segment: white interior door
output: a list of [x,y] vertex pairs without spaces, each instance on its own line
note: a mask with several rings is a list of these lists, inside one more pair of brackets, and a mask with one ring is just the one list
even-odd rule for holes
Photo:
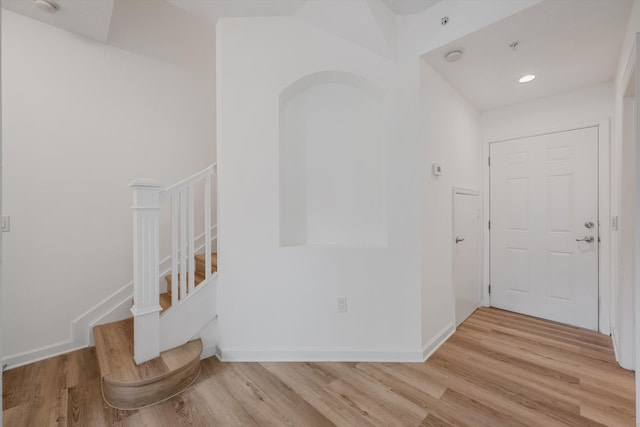
[[490,144],[490,187],[491,239],[491,305],[496,307],[595,330],[598,330],[598,249],[599,245],[598,208],[598,127],[592,127]]
[[456,304],[455,308],[456,326],[460,324],[476,310],[480,302],[481,276],[480,265],[481,261],[480,254],[480,209],[478,192],[454,189],[454,245],[455,249],[453,278]]

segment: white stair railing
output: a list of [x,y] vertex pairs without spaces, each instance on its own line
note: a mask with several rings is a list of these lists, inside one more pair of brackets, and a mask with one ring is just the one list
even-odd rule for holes
[[212,165],[200,172],[163,190],[157,181],[145,179],[134,181],[131,185],[133,193],[134,253],[134,303],[131,310],[134,316],[134,360],[139,364],[159,356],[160,352],[160,342],[159,317],[161,309],[159,298],[159,236],[160,210],[163,201],[169,200],[171,211],[171,300],[172,308],[194,291],[196,270],[195,261],[196,244],[195,231],[195,213],[196,187],[204,182],[204,231],[205,281],[212,277],[211,258],[211,201],[212,179],[216,166]]
[[171,207],[172,251],[171,288],[172,306],[176,305],[179,301],[193,291],[195,287],[195,243],[194,228],[195,224],[194,213],[195,186],[204,181],[204,214],[205,268],[205,280],[211,278],[211,182],[215,169],[215,164],[204,170],[160,192],[160,202],[169,199]]

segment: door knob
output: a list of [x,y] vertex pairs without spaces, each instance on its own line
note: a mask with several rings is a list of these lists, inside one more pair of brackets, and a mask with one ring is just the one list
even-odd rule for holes
[[588,243],[590,243],[594,241],[596,239],[592,236],[585,236],[585,237],[578,239],[575,240],[578,241],[584,241]]
[[464,238],[456,237],[455,241],[456,243],[456,244],[461,242],[465,240]]

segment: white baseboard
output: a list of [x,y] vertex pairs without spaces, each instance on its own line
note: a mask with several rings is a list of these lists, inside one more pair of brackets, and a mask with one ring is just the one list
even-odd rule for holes
[[125,301],[130,301],[133,295],[133,284],[131,282],[119,289],[72,321],[71,326],[70,339],[68,340],[20,353],[4,356],[3,363],[7,365],[7,369],[13,368],[69,352],[89,346],[91,341],[92,325],[97,324],[104,317],[109,315],[115,308],[119,306]]
[[[64,341],[19,353],[4,356],[2,360],[7,370],[17,367],[87,347],[93,344],[93,327],[98,325],[132,317],[128,310],[131,306],[133,295],[133,281],[125,285],[86,311],[71,322],[70,338]],[[171,269],[170,258],[168,257],[160,262],[161,280],[165,280],[163,276]],[[196,238],[196,253],[204,248],[204,233]],[[212,230],[212,242],[217,243],[217,225],[213,225]]]
[[434,337],[424,344],[422,351],[422,361],[426,361],[438,348],[452,336],[456,329],[453,322],[437,333]]
[[203,349],[201,355],[201,360],[204,359],[215,356],[217,352],[217,346],[214,344],[211,345],[203,347]]
[[614,353],[616,361],[617,362],[619,363],[620,360],[617,346],[617,342],[616,335],[617,331],[614,327],[611,332],[611,337],[613,345]]
[[419,350],[387,349],[372,349],[368,348],[356,349],[328,349],[310,348],[288,349],[252,349],[228,348],[220,347],[215,355],[223,362],[423,362],[435,352],[455,331],[455,327],[452,322],[440,331]]
[[289,349],[230,349],[220,348],[217,357],[224,362],[423,362],[422,351],[417,350],[371,349],[367,348],[357,349],[327,349],[311,348]]

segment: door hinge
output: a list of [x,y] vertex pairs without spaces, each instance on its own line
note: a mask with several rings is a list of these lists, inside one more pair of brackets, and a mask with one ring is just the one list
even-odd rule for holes
[[488,157],[488,164],[489,168],[490,166],[491,161],[490,163],[490,157]]
[[488,294],[491,295],[491,284],[489,284],[488,287]]
[[490,231],[491,227],[491,222],[489,219],[488,224],[488,228]]

